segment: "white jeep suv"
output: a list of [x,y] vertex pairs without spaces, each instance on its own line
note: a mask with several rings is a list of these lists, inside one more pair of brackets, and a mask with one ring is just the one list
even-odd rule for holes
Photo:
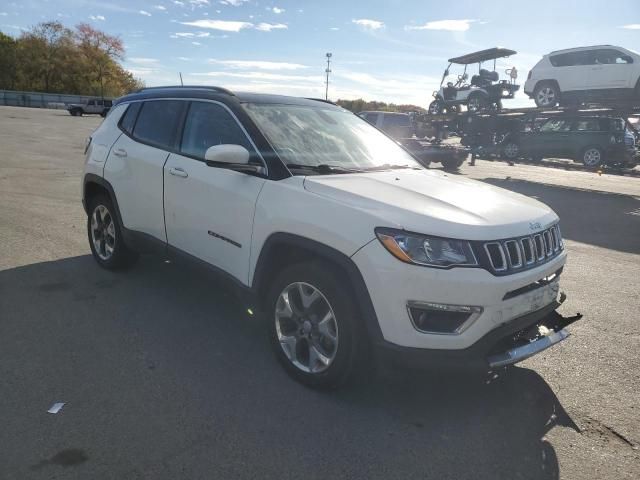
[[582,47],[551,52],[540,60],[529,73],[523,92],[533,99],[538,107],[551,108],[558,104],[567,105],[589,102],[597,103],[633,100],[640,103],[640,54],[624,48],[607,45]]
[[558,283],[566,257],[555,212],[535,200],[485,184],[422,168],[409,153],[361,118],[325,101],[271,95],[234,93],[215,87],[169,87],[146,89],[119,99],[87,145],[82,199],[88,216],[88,240],[97,263],[110,270],[130,265],[140,252],[155,252],[200,263],[231,282],[249,309],[260,312],[267,322],[276,355],[290,374],[308,385],[333,388],[347,380],[358,368],[372,365],[371,356],[415,366],[493,369],[520,361],[560,341],[568,335],[564,327],[579,317],[563,318],[555,310],[563,300]]

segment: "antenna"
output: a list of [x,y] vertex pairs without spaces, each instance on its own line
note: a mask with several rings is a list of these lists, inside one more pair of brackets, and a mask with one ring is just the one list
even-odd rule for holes
[[180,82],[181,86],[184,86],[183,81],[182,74],[183,73],[179,72]]
[[328,100],[328,95],[329,79],[329,75],[331,72],[330,65],[332,54],[333,53],[328,52],[327,54],[326,52],[327,63],[327,67],[325,71],[326,75],[326,85],[325,96],[325,100]]

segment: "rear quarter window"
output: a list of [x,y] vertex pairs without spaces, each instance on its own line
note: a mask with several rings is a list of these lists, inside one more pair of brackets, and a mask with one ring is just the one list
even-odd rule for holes
[[120,127],[127,135],[131,136],[133,131],[134,125],[142,104],[138,102],[129,105],[127,109],[120,122]]
[[602,131],[604,125],[602,125],[599,119],[591,118],[583,118],[581,119],[577,119],[575,125],[575,131]]

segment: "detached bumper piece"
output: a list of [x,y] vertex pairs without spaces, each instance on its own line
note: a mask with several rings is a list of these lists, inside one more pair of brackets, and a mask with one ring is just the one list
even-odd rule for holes
[[533,356],[567,339],[570,334],[566,331],[565,327],[581,319],[583,315],[579,314],[572,317],[565,318],[556,311],[553,311],[540,322],[530,327],[517,332],[513,335],[502,340],[493,348],[491,354],[487,358],[487,362],[492,369],[514,364]]

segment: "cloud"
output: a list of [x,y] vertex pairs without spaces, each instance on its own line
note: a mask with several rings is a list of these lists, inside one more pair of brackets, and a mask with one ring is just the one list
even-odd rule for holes
[[271,70],[296,70],[308,68],[308,66],[296,63],[278,62],[265,61],[243,60],[225,60],[209,59],[209,63],[224,65],[233,69],[248,69]]
[[356,24],[368,30],[376,30],[380,29],[384,27],[384,23],[380,21],[376,20],[368,19],[352,19],[352,23]]
[[221,0],[220,3],[224,5],[239,6],[248,1],[249,0]]
[[189,4],[190,4],[195,7],[203,7],[209,5],[209,0],[189,0]]
[[287,29],[288,27],[287,25],[280,23],[275,24],[265,23],[260,23],[254,27],[260,31],[264,31],[269,32],[273,30],[283,29]]
[[185,6],[183,5],[185,5],[183,1],[177,0],[173,0],[173,4],[183,7]]
[[176,58],[179,60],[184,61],[191,61],[191,58],[187,57],[183,57],[181,56]]
[[158,10],[165,11],[166,11],[166,7],[165,7],[161,5],[154,5],[153,8]]
[[205,38],[210,36],[210,32],[177,32],[171,35],[170,34],[170,38],[192,38],[196,37],[201,38]]
[[104,21],[107,19],[102,15],[90,15],[89,18],[94,21]]
[[0,12],[0,16],[6,16],[9,14],[6,12]]
[[274,7],[270,9],[273,13],[278,14],[284,13],[285,11],[285,9],[277,7]]
[[442,20],[427,22],[423,25],[419,26],[413,26],[411,25],[405,26],[405,30],[434,30],[457,31],[465,31],[469,30],[471,23],[477,22],[477,20],[467,19],[461,19],[459,20]]
[[243,29],[253,27],[252,23],[240,21],[233,21],[217,20],[204,19],[188,22],[180,22],[181,24],[191,26],[231,32],[238,32]]
[[330,27],[330,30],[334,31],[338,31],[340,29],[337,27]]
[[139,12],[138,13],[144,16],[152,16],[152,14],[144,10],[139,10]]
[[159,60],[158,59],[145,57],[132,57],[127,60],[131,63],[140,64],[148,64],[146,65],[155,64],[159,62]]
[[195,41],[194,41],[190,43],[194,44],[192,45],[198,46],[202,45],[202,43]]
[[630,24],[622,26],[620,28],[632,30],[640,30],[640,24]]

